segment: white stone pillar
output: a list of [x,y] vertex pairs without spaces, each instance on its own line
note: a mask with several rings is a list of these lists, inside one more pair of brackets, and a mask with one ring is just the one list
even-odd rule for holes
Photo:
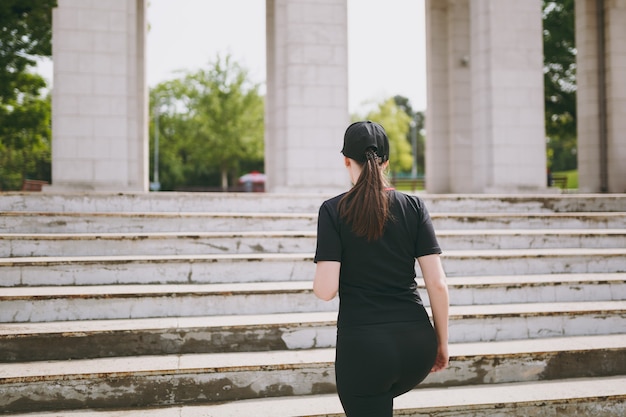
[[427,53],[428,101],[426,121],[428,142],[426,149],[427,190],[432,193],[459,192],[469,192],[473,190],[473,177],[467,174],[472,171],[472,139],[470,97],[469,46],[469,11],[468,0],[450,0],[446,1],[428,0],[427,5]]
[[265,161],[268,192],[332,192],[347,189],[349,184],[340,152],[345,129],[349,123],[347,65],[347,0],[267,0],[267,78],[265,152]]
[[547,166],[544,111],[542,13],[542,2],[538,0],[527,1],[507,0],[471,0],[470,5],[471,31],[471,46],[472,98],[474,153],[475,162],[473,175],[479,180],[483,192],[513,192],[536,191],[547,188],[546,173]]
[[449,97],[450,91],[448,67],[448,52],[449,48],[448,29],[448,1],[426,0],[426,16],[427,90],[427,103],[425,125],[426,130],[425,159],[426,190],[431,193],[444,193],[450,191],[449,148],[450,128],[450,108]]
[[606,24],[605,29],[607,73],[606,79],[607,103],[608,165],[607,169],[608,179],[608,192],[619,193],[626,193],[626,76],[626,0],[605,0],[606,8],[605,14],[606,18]]
[[426,184],[429,192],[437,193],[452,192],[456,193],[513,192],[539,191],[546,188],[546,158],[543,93],[543,62],[541,1],[489,0],[427,0],[428,92]]
[[577,0],[575,4],[577,61],[577,129],[579,192],[626,192],[626,134],[626,116],[626,18],[626,2],[615,0],[605,0],[601,2],[604,6],[604,32],[599,36],[598,27],[602,25],[599,20],[598,0]]
[[76,190],[113,191],[148,191],[147,90],[145,75],[146,0],[120,0],[102,1],[58,0],[58,7],[53,10],[53,67],[52,116],[52,186],[47,189],[53,191]]

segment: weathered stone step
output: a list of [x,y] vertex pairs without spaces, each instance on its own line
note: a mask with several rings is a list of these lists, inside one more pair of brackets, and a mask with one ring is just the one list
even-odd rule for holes
[[[316,231],[269,231],[265,232],[210,232],[184,233],[180,232],[160,233],[74,233],[18,234],[14,233],[0,234],[0,257],[74,256],[119,255],[140,255],[163,254],[171,255],[221,253],[305,253],[314,251],[316,243]],[[569,229],[499,230],[442,230],[437,233],[440,245],[447,250],[576,248],[626,248],[626,229],[593,229],[577,230]]]
[[[445,416],[452,417],[515,417],[521,416],[540,417],[561,415],[566,416],[582,415],[587,416],[620,417],[626,415],[626,377],[622,376],[600,378],[588,378],[501,384],[473,385],[456,387],[416,389],[399,397],[394,400],[394,416],[417,417]],[[161,409],[153,417],[164,417],[169,412],[185,417],[209,416],[214,417],[244,417],[252,415],[259,417],[339,417],[344,416],[338,397],[331,394],[310,396],[273,398],[232,402],[210,406],[191,406]],[[129,410],[128,414],[82,414],[70,417],[140,417],[138,413]]]
[[626,212],[605,212],[601,213],[587,212],[556,213],[449,213],[430,213],[436,230],[458,230],[495,229],[499,228],[512,229],[622,229],[626,223]]
[[171,283],[193,283],[252,282],[302,280],[313,276],[314,271],[313,254],[233,254],[125,256],[8,258],[0,259],[0,286],[87,285]]
[[[3,353],[2,362],[75,359],[120,356],[232,352],[303,349],[335,347],[337,312],[329,312],[220,316],[185,317],[28,323],[0,323],[0,349]],[[626,301],[606,302],[536,303],[497,305],[452,306],[450,310],[450,342],[455,343],[483,342],[573,336],[626,334]]]
[[294,313],[320,311],[333,311],[337,309],[336,303],[326,303],[313,296],[311,282],[287,282],[230,284],[142,285],[72,286],[4,288],[0,297],[0,322],[28,322],[162,317],[198,316],[210,315]]
[[83,213],[31,212],[0,212],[0,232],[23,233],[134,233],[157,232],[237,232],[242,230],[253,231],[269,231],[316,230],[317,215],[310,213],[224,213],[162,212],[87,212]]
[[[91,408],[143,407],[227,401],[278,396],[322,394],[335,392],[333,367],[334,349],[317,350],[178,355],[97,359],[88,360],[7,364],[0,364],[0,387],[5,393],[0,400],[0,407],[9,412],[36,411],[62,409],[69,403]],[[465,344],[452,344],[450,348],[451,360],[450,367],[439,373],[430,375],[419,388],[537,381],[581,377],[604,377],[626,374],[626,337],[614,335],[573,338],[558,338]]]
[[[0,234],[0,257],[20,257],[61,256],[70,255],[74,256],[119,255],[144,255],[165,254],[169,255],[262,253],[309,253],[315,251],[316,233],[312,231],[280,231],[252,232],[240,231],[238,232],[206,232],[186,233],[182,232],[140,233],[65,233],[43,234]],[[619,232],[609,234],[605,244],[619,243]],[[626,231],[624,231],[624,241],[626,247]],[[599,233],[611,232],[606,230]]]
[[[0,212],[0,233],[137,233],[160,232],[237,232],[242,230],[253,231],[316,231],[317,213],[297,213],[279,212],[273,213],[253,212],[144,212]],[[626,222],[626,212],[527,213],[449,213],[431,212],[432,217],[436,230],[466,230],[502,228],[511,229],[623,229]]]
[[[227,284],[196,284],[60,286],[5,288],[0,295],[0,322],[27,322],[137,318],[248,314],[266,314],[296,312],[337,311],[337,302],[323,302],[313,296],[311,281],[290,281],[284,282],[233,283]],[[615,301],[626,300],[626,274],[584,276],[541,276],[526,280],[526,276],[494,277],[462,277],[450,279],[450,304],[455,305],[498,304],[532,302],[536,303],[590,301]],[[426,305],[430,305],[423,285],[421,291]]]
[[[85,303],[84,311],[97,310],[104,297],[96,291],[103,285],[109,290],[120,284],[186,284],[141,286],[139,299],[127,287],[106,299],[110,309],[129,312],[128,317],[162,314],[159,308],[187,314],[190,307],[198,307],[204,316],[0,324],[0,356],[18,366],[18,362],[73,359],[65,363],[69,375],[83,372],[80,358],[108,357],[111,361],[135,355],[182,354],[173,374],[147,368],[137,373],[139,394],[149,392],[143,381],[154,381],[152,395],[162,386],[165,393],[178,380],[177,393],[206,386],[208,396],[244,389],[244,374],[256,367],[257,380],[248,379],[247,392],[284,396],[294,379],[317,378],[314,392],[326,392],[325,375],[317,374],[331,362],[302,361],[299,365],[278,360],[276,364],[260,362],[250,368],[233,370],[223,358],[205,372],[184,367],[186,358],[224,352],[279,350],[273,354],[304,353],[298,349],[334,347],[336,305],[318,302],[310,292],[316,213],[325,196],[281,196],[157,193],[140,195],[52,196],[41,193],[0,199],[0,212],[23,211],[27,214],[0,213],[0,253],[6,257],[26,256],[20,264],[16,259],[0,260],[0,295],[15,285],[46,291],[39,299],[16,308],[16,314],[39,308],[67,285],[95,285],[87,298],[76,292],[63,299]],[[626,338],[626,300],[624,296],[626,195],[570,197],[558,196],[497,196],[425,196],[444,249],[444,267],[448,273],[453,303],[469,305],[451,307],[451,336],[455,342],[502,341],[570,335],[611,335],[615,338]],[[549,358],[550,347],[518,361],[503,351],[504,359],[477,351],[475,356],[459,354],[456,369],[466,380],[474,378],[486,388],[481,374],[486,368],[499,378],[521,373],[531,378],[574,368],[578,362],[599,369],[624,369],[625,350],[592,350],[602,343],[591,342],[583,357],[569,347]],[[586,390],[582,399],[535,399],[503,405],[485,404],[485,416],[508,410],[509,415],[531,414],[523,410],[558,413],[600,415],[620,405],[623,416],[626,394],[594,396],[587,386],[569,385],[570,390]],[[23,385],[57,390],[59,401],[66,400],[59,413],[76,406],[74,393],[106,402],[98,387],[106,387],[114,406],[125,407],[117,400],[134,389],[124,373],[105,373],[100,382],[72,380],[68,390],[50,378]],[[219,417],[219,410],[246,417],[260,415],[261,399],[213,406],[164,408],[177,415],[193,412]],[[240,316],[236,302],[303,309],[318,303],[332,311],[294,312]],[[32,226],[45,233],[82,233],[82,241],[69,248],[61,236],[35,237],[36,250],[7,233],[32,233]],[[123,236],[124,247],[110,245],[114,233],[126,232],[128,219],[136,240]],[[456,411],[477,413],[483,403],[473,395]],[[233,384],[219,386],[217,369],[233,372]],[[48,309],[53,320],[76,306],[69,303]],[[271,231],[273,239],[246,236],[249,231]],[[246,235],[239,241],[215,237],[217,233]],[[273,280],[270,284],[209,285]],[[205,304],[226,312],[233,314],[216,316]],[[13,306],[0,301],[0,315]],[[167,245],[152,232],[167,234]],[[307,406],[301,415],[313,415],[316,411]],[[591,381],[612,381],[611,377],[595,377]],[[211,255],[216,254],[247,254],[237,257]],[[267,412],[274,417],[288,415],[280,412]],[[533,303],[565,299],[571,302]],[[84,240],[90,232],[102,235]],[[489,401],[508,401],[500,395]],[[302,400],[285,396],[279,401]],[[158,415],[150,408],[143,415]],[[285,379],[273,379],[275,374],[285,375]],[[188,305],[175,304],[185,298]],[[52,256],[47,263],[39,257]],[[281,372],[282,364],[292,368]],[[532,388],[544,381],[532,381]],[[427,303],[427,292],[420,290]],[[338,406],[335,395],[329,397]]]
[[545,249],[568,248],[626,248],[626,229],[512,229],[469,229],[467,230],[445,230],[437,231],[438,240],[443,250],[474,250],[497,249]]
[[[622,376],[582,378],[515,383],[461,386],[457,387],[415,389],[394,400],[394,416],[417,417],[445,416],[450,417],[467,417],[471,408],[471,417],[514,417],[523,416],[542,417],[555,415],[572,416],[577,415],[611,417],[623,417],[626,413],[626,377]],[[317,395],[276,397],[229,402],[212,405],[190,405],[146,409],[69,411],[19,414],[11,414],[16,417],[233,417],[343,417],[343,410],[336,394],[321,394]]]
[[589,249],[585,248],[575,249],[537,249],[483,250],[446,251],[443,255],[444,268],[449,277],[464,276],[510,274],[522,275],[533,274],[560,273],[626,272],[626,248]]
[[[38,257],[0,258],[0,287],[66,285],[105,285],[114,284],[185,283],[189,284],[237,282],[288,281],[309,280],[314,273],[313,253],[271,254],[256,254],[161,255],[58,257]],[[626,272],[626,248],[574,249],[446,250],[443,255],[443,265],[449,277],[465,276],[510,275],[565,273],[607,273]]]
[[[465,305],[517,303],[529,302],[536,303],[588,301],[619,301],[626,300],[626,273],[593,273],[589,274],[551,274],[465,277],[451,277],[448,281],[451,305]],[[425,305],[430,305],[427,292],[421,277],[418,281],[421,295]]]
[[[160,192],[158,193],[70,193],[66,194],[28,193],[3,193],[0,200],[0,211],[39,211],[75,213],[80,212],[218,212],[240,211],[253,212],[294,212],[317,213],[322,202],[333,196],[318,194],[237,193],[197,193],[175,192]],[[533,206],[540,207],[541,202],[535,202]]]
[[[194,193],[161,192],[157,193],[69,193],[65,194],[29,193],[3,193],[0,199],[0,211],[36,211],[81,212],[115,211],[132,212],[187,212],[191,211],[206,212],[226,212],[235,210],[253,212],[302,212],[317,213],[321,203],[333,195],[315,194],[239,193]],[[557,194],[553,195],[541,194],[534,195],[524,194],[491,195],[487,194],[461,194],[433,195],[424,193],[420,195],[432,212],[547,212],[624,211],[626,207],[626,194]]]

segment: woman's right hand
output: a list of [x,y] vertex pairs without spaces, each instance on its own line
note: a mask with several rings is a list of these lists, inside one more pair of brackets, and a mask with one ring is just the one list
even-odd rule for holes
[[438,345],[437,355],[433,366],[430,372],[437,372],[446,368],[449,362],[448,345],[449,298],[446,276],[441,263],[440,256],[436,254],[432,254],[417,258],[420,266],[430,301],[430,306],[432,311],[433,323],[437,335]]
[[448,365],[449,361],[448,344],[442,345],[440,344],[437,351],[437,355],[433,366],[430,372],[438,372],[444,370]]

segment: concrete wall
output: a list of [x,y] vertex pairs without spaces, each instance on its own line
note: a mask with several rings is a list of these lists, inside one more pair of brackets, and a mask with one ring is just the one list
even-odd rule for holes
[[427,126],[426,167],[428,180],[427,187],[430,192],[445,192],[455,188],[467,191],[473,189],[473,176],[467,175],[473,168],[471,111],[469,106],[471,84],[469,67],[470,51],[469,0],[458,0],[454,1],[429,1],[426,21],[428,37],[427,45],[428,101],[426,122]]
[[[603,0],[604,10],[597,10],[597,0],[577,0],[575,4],[576,10],[577,80],[578,87],[577,102],[578,158],[579,180],[579,190],[585,192],[626,192],[626,118],[626,38],[626,2],[615,0]],[[603,26],[604,30],[599,32],[598,28]],[[599,15],[604,17],[603,23]]]
[[147,94],[145,75],[145,44],[146,28],[144,0],[117,0],[113,1],[81,0],[59,0],[58,7],[53,10],[53,32],[54,86],[52,96],[52,182],[51,191],[78,190],[146,191],[148,187]]
[[434,193],[461,192],[514,192],[537,191],[546,188],[546,161],[543,94],[541,1],[487,0],[428,0],[427,8],[428,99],[426,161],[427,190]]
[[273,192],[309,192],[346,190],[349,185],[340,152],[343,141],[343,133],[349,122],[348,102],[347,55],[347,0],[267,0],[267,92],[266,105],[265,162],[268,181],[266,188]]

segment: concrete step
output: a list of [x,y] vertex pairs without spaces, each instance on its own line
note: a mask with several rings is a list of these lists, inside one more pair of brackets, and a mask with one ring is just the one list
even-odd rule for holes
[[32,287],[4,288],[0,297],[2,308],[0,312],[0,322],[28,322],[133,318],[168,317],[242,314],[248,315],[298,312],[327,311],[336,311],[337,303],[326,303],[313,296],[311,282],[290,282],[226,284],[140,285],[76,286]]
[[[325,303],[313,296],[311,281],[289,281],[284,282],[231,283],[227,284],[167,284],[22,287],[4,288],[0,296],[0,322],[29,322],[191,316],[245,314],[266,314],[296,312],[337,311],[337,300]],[[626,300],[626,273],[620,274],[599,274],[563,276],[525,276],[493,277],[458,277],[449,280],[450,305],[500,304],[532,302],[536,303],[590,301],[615,301]],[[422,284],[421,291],[425,304],[429,305],[427,293]]]
[[[0,257],[15,257],[125,255],[148,255],[159,254],[170,255],[222,253],[226,254],[245,253],[301,253],[314,252],[316,243],[316,231],[269,231],[267,232],[222,232],[184,233],[180,232],[162,233],[62,233],[18,234],[14,233],[0,234]],[[500,230],[444,230],[437,233],[440,245],[447,250],[518,249],[578,248],[626,248],[626,229],[592,229],[578,230],[570,229]]]
[[[445,416],[452,417],[478,417],[514,417],[523,416],[534,417],[557,416],[586,416],[623,417],[626,413],[626,376],[621,376],[584,378],[516,383],[460,386],[456,387],[416,389],[394,399],[394,416],[417,417]],[[204,417],[339,417],[344,416],[338,397],[334,394],[319,394],[317,395],[276,397],[230,402],[211,405],[190,405],[145,409],[68,411],[18,414],[11,414],[15,417]]]
[[496,249],[545,249],[568,248],[626,248],[626,229],[519,229],[489,229],[483,230],[479,229],[469,230],[446,230],[436,231],[441,247],[447,250],[473,250]]
[[[316,235],[315,231],[279,231],[251,232],[241,231],[239,232],[207,232],[185,233],[181,232],[143,233],[79,233],[29,234],[0,234],[0,257],[83,256],[110,255],[148,255],[161,254],[168,255],[270,253],[309,253],[315,251]],[[620,244],[619,232],[603,234],[610,231],[601,231],[598,241],[605,244]],[[624,238],[626,247],[626,230],[624,230]]]
[[236,254],[180,255],[122,256],[5,258],[0,259],[0,286],[8,287],[17,286],[77,285],[144,284],[168,283],[191,284],[233,282],[250,282],[303,280],[313,276],[314,271],[313,254]]
[[517,275],[563,273],[626,272],[626,248],[589,249],[585,248],[575,249],[537,249],[483,250],[472,250],[444,251],[443,256],[444,267],[448,276],[504,275],[513,274]]
[[[0,197],[0,211],[102,212],[106,211],[139,212],[226,212],[230,211],[263,212],[298,212],[317,213],[322,202],[333,196],[320,194],[232,193],[194,193],[161,192],[157,193],[54,193],[3,193]],[[451,194],[443,195],[420,193],[431,212],[541,212],[624,211],[626,207],[626,194],[508,194],[504,195],[474,194]]]
[[[286,350],[335,347],[336,334],[336,311],[254,315],[210,316],[52,322],[0,323],[0,349],[3,353],[0,361],[11,362],[75,359],[122,356]],[[595,335],[626,334],[626,301],[538,303],[462,306],[452,306],[450,310],[450,342],[463,343]]]
[[[451,305],[481,305],[530,302],[535,303],[588,301],[617,301],[626,300],[626,273],[603,274],[605,273],[573,274],[516,275],[461,277],[451,277],[448,281]],[[425,305],[430,305],[427,292],[423,280],[419,277],[418,282],[421,295]]]
[[431,214],[435,230],[465,230],[488,229],[593,229],[622,229],[626,223],[626,212],[578,212],[556,213],[479,213],[475,212],[463,213],[454,213],[436,212]]
[[[317,224],[317,213],[278,212],[274,213],[252,212],[82,212],[8,212],[0,212],[0,233],[105,233],[210,232],[269,231],[315,231]],[[431,214],[436,230],[518,229],[623,229],[626,222],[626,212],[616,212],[529,213],[509,213],[505,212],[485,213],[455,213],[433,212]]]
[[[317,302],[310,292],[318,206],[329,196],[171,193],[69,195],[15,193],[0,196],[0,258],[0,289],[0,318],[18,322],[0,324],[0,372],[0,398],[10,404],[9,412],[62,410],[51,415],[71,415],[70,409],[81,407],[170,407],[139,410],[141,414],[234,416],[271,415],[341,415],[341,409],[333,392],[332,352],[335,342],[336,303]],[[433,392],[435,409],[402,402],[404,398],[422,398],[413,392],[397,400],[398,415],[465,415],[469,408],[476,415],[553,413],[623,416],[626,394],[613,386],[625,382],[626,287],[626,195],[490,196],[424,196],[442,243],[452,300],[450,334],[456,350],[453,366],[443,374],[433,375],[417,392]],[[457,391],[466,401],[462,406],[443,402]],[[237,399],[232,403],[191,406],[173,405]],[[509,387],[510,382],[527,379],[510,385],[537,393],[526,397]],[[466,391],[451,386],[458,383],[473,385]],[[490,402],[482,402],[478,391],[490,396]],[[274,407],[291,401],[289,411]],[[448,385],[444,392],[428,386]],[[552,388],[558,385],[569,391],[565,394]],[[493,385],[510,391],[488,391]],[[262,396],[281,396],[274,399],[255,399]],[[598,387],[611,384],[612,391]],[[420,290],[428,305],[426,291]]]
[[[334,349],[314,349],[316,350],[179,355],[98,359],[88,360],[7,364],[0,365],[0,387],[5,393],[0,400],[0,407],[9,412],[18,412],[63,409],[69,402],[91,408],[145,407],[214,402],[235,401],[254,398],[335,393],[333,365]],[[569,378],[604,377],[626,374],[626,336],[616,335],[573,338],[559,338],[450,345],[451,362],[449,368],[437,374],[431,374],[419,388],[540,381]]]
[[309,213],[288,213],[284,212],[274,213],[221,213],[213,212],[201,213],[186,212],[182,213],[170,212],[75,212],[0,212],[0,232],[21,233],[114,233],[181,232],[193,233],[200,232],[276,231],[285,231],[316,230],[317,214]]
[[[38,257],[0,258],[0,287],[66,285],[88,285],[176,283],[196,284],[209,283],[278,281],[299,281],[311,279],[314,273],[313,253],[272,254],[251,253],[247,254],[96,256],[72,257]],[[626,272],[626,248],[574,249],[446,250],[443,255],[443,265],[449,277],[471,276],[576,273],[613,273]]]
[[318,194],[237,193],[197,193],[175,192],[161,192],[157,193],[85,193],[50,194],[44,193],[3,193],[0,197],[0,211],[40,211],[73,213],[86,212],[222,212],[237,211],[274,213],[272,212],[294,212],[317,213],[322,202],[333,196]]
[[[445,416],[450,417],[516,417],[520,416],[539,417],[558,415],[569,416],[580,415],[589,416],[620,417],[626,415],[626,377],[587,378],[503,384],[475,385],[456,387],[417,389],[394,399],[394,416],[417,417]],[[273,398],[241,401],[209,406],[191,406],[174,408],[173,413],[180,412],[180,417],[196,417],[209,415],[213,417],[242,417],[253,415],[260,417],[337,417],[344,416],[339,400],[335,395],[314,395],[316,396]],[[130,410],[129,414],[106,414],[106,417],[137,417],[143,415]],[[92,417],[91,413],[77,416],[71,417]],[[171,409],[158,410],[168,414]],[[153,417],[162,417],[161,413]]]

